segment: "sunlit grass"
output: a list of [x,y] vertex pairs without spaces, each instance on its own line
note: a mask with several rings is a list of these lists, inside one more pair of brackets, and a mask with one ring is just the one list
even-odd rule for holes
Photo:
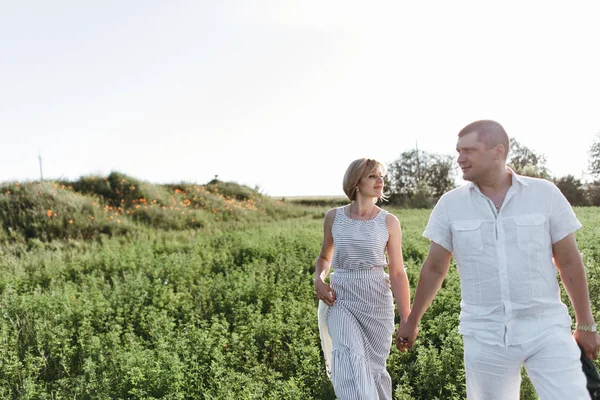
[[73,182],[63,181],[29,182],[25,183],[15,182],[6,183],[0,186],[0,220],[5,228],[0,233],[0,240],[25,240],[36,238],[44,241],[69,238],[88,240],[102,235],[125,235],[149,228],[173,230],[199,229],[220,226],[224,223],[234,224],[253,223],[303,215],[313,212],[300,205],[273,199],[245,186],[230,182],[214,182],[204,185],[186,183],[161,185],[148,183],[119,173],[112,173],[108,177],[88,176]]

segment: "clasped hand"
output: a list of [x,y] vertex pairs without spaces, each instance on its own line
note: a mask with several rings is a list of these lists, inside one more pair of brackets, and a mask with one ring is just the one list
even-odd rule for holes
[[396,347],[402,352],[406,352],[413,347],[415,342],[418,335],[418,324],[415,323],[408,320],[404,321],[401,321],[397,332],[396,333]]

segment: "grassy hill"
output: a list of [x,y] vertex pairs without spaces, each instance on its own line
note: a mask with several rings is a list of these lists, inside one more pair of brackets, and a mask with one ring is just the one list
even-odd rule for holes
[[208,229],[218,226],[241,224],[278,220],[314,212],[297,204],[291,204],[265,196],[249,187],[230,182],[213,181],[204,185],[187,183],[171,184],[152,184],[115,172],[106,177],[94,176],[83,177],[76,181],[55,181],[19,183],[5,183],[0,189],[0,241],[20,241],[32,239],[47,241],[58,239],[72,239],[89,240],[102,236],[126,235],[152,228],[165,230]]

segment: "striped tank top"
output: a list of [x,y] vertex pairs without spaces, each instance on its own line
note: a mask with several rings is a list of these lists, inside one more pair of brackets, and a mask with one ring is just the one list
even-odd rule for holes
[[348,269],[353,270],[387,266],[387,262],[385,252],[389,234],[386,223],[387,211],[381,210],[374,218],[367,220],[357,220],[349,218],[344,211],[344,207],[338,207],[336,211],[334,222],[332,228],[332,233],[334,245],[334,253],[332,263],[333,269]]

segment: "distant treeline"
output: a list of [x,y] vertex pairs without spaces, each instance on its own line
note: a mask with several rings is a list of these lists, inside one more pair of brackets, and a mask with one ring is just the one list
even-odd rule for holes
[[281,201],[286,201],[295,204],[312,207],[337,207],[345,205],[349,203],[349,201],[346,197],[340,196],[339,197],[307,198],[282,198]]
[[[416,208],[431,208],[444,193],[456,187],[456,181],[458,170],[455,156],[436,154],[417,149],[413,149],[402,153],[398,159],[388,165],[388,172],[385,178],[389,203],[393,205]],[[547,167],[545,156],[536,152],[521,144],[512,137],[511,142],[508,164],[516,173],[527,176],[547,179],[553,181],[573,206],[600,206],[600,137],[598,134],[589,150],[588,170],[592,180],[588,182],[584,182],[573,175],[559,177],[553,176]]]

